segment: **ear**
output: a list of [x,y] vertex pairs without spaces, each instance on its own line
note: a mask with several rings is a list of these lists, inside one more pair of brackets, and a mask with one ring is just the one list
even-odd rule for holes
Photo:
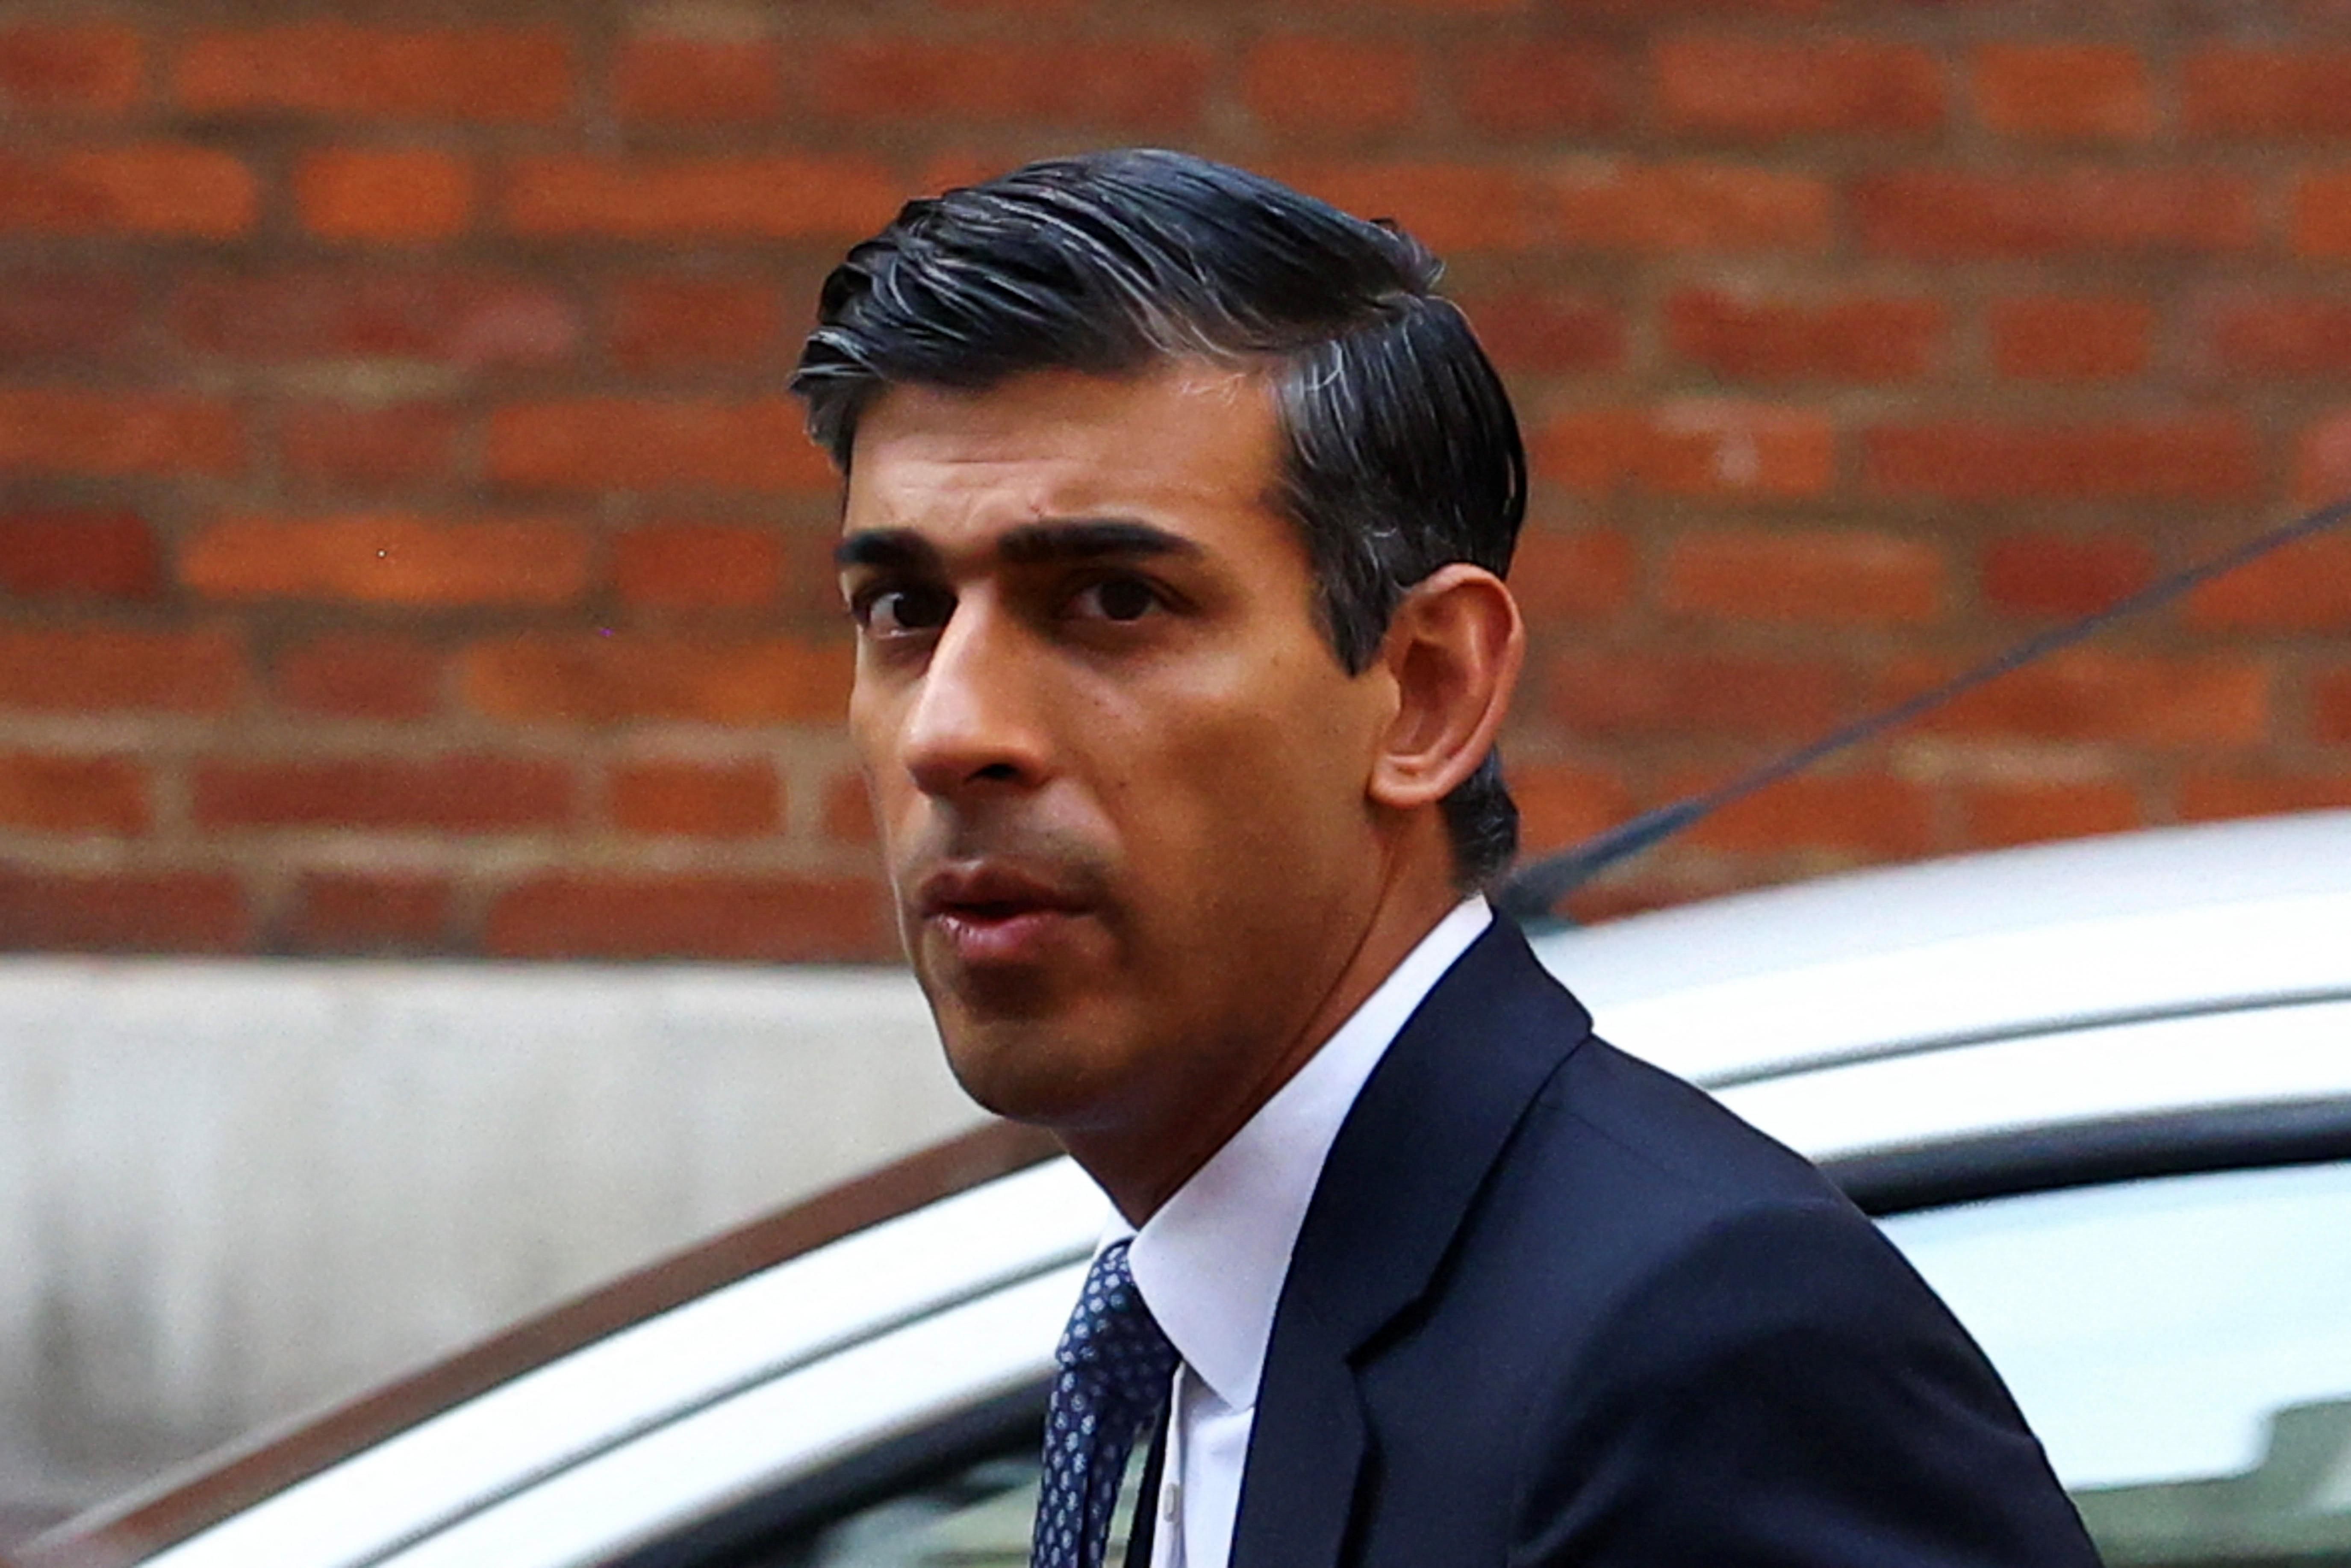
[[1380,655],[1396,695],[1396,706],[1374,762],[1368,790],[1374,802],[1401,810],[1436,803],[1468,778],[1493,747],[1524,659],[1526,632],[1515,601],[1498,576],[1475,565],[1454,563],[1442,568],[1408,591],[1392,619]]

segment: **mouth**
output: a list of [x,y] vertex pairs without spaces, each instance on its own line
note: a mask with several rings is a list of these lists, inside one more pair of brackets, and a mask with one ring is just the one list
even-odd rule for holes
[[943,867],[922,880],[914,909],[926,930],[939,936],[956,958],[968,967],[1041,962],[1072,925],[1092,912],[1092,902],[1076,889],[1037,871],[1004,863],[984,862]]

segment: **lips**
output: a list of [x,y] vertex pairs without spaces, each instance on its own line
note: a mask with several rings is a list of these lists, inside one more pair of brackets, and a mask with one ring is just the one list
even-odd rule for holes
[[1040,962],[1070,925],[1091,910],[1091,901],[1078,889],[1039,870],[1006,862],[983,862],[943,867],[922,879],[915,909],[927,928],[937,935],[964,964],[978,966]]

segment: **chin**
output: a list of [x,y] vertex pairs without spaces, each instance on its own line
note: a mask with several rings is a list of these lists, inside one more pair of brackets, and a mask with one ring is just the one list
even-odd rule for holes
[[1006,1119],[1055,1128],[1087,1120],[1094,1097],[1080,1072],[1071,1071],[1061,1054],[1040,1045],[1032,1046],[998,1037],[982,1045],[968,1041],[947,1045],[948,1068],[967,1095],[984,1110]]
[[1092,1126],[1117,1120],[1113,1108],[1119,1098],[1115,1052],[1104,1050],[1107,1040],[1065,1019],[991,1017],[978,1019],[946,1008],[935,1009],[949,1069],[966,1093],[982,1108],[1005,1118],[1058,1130]]

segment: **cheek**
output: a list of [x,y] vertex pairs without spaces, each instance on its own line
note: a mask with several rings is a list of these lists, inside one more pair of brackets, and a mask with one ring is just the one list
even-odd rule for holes
[[865,796],[872,810],[872,825],[885,849],[902,836],[905,825],[900,821],[915,793],[906,768],[900,764],[896,750],[901,705],[861,684],[852,690],[846,715],[846,730],[861,770]]
[[[1156,706],[1155,716],[1134,730],[1134,747],[1122,762],[1117,748],[1105,744],[1105,795],[1141,837],[1181,862],[1170,870],[1184,881],[1205,878],[1210,866],[1251,861],[1281,864],[1293,875],[1301,859],[1334,852],[1328,841],[1353,833],[1364,821],[1369,749],[1362,693],[1337,673],[1290,661],[1266,661],[1221,672],[1222,679],[1194,678]],[[1247,888],[1269,880],[1245,869],[1238,880]]]
[[845,716],[847,733],[862,766],[870,775],[880,772],[884,759],[882,754],[887,734],[883,702],[874,683],[862,667],[864,656],[862,651],[859,655],[859,668],[853,679]]

